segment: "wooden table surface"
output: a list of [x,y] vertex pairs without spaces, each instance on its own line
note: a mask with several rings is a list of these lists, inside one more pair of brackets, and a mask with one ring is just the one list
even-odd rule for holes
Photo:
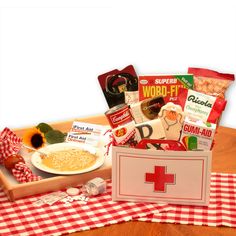
[[[131,236],[139,236],[146,235],[144,236],[172,235],[177,236],[188,235],[197,235],[195,236],[204,235],[216,236],[219,235],[236,235],[236,231],[235,228],[223,227],[214,227],[200,226],[186,225],[176,224],[158,223],[154,223],[138,222],[134,221],[134,222],[121,223],[92,230],[70,234],[70,236],[97,236],[101,235],[118,236],[128,235]],[[231,173],[236,173],[236,129],[229,128],[223,127],[219,127],[217,133],[215,137],[215,145],[213,149],[212,164],[212,172]],[[96,117],[86,118],[79,120],[100,124],[107,124],[105,117],[101,116]],[[61,122],[53,125],[53,127],[64,131],[68,131],[70,129],[72,121],[70,122]],[[21,136],[23,130],[18,130],[17,134]]]

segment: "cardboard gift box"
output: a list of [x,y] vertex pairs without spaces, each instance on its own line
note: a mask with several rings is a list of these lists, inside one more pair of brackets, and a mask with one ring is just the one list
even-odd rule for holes
[[[112,148],[112,199],[115,201],[127,201],[160,202],[187,205],[200,205],[204,206],[209,204],[211,167],[212,153],[211,151],[170,151],[147,149],[128,148],[126,147],[116,146]],[[143,140],[142,147],[143,147],[152,141]]]

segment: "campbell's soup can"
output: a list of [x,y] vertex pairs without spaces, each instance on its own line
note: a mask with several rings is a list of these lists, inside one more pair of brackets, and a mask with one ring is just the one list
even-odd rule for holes
[[111,128],[115,128],[119,126],[127,123],[132,121],[133,119],[128,105],[126,104],[121,104],[114,107],[113,107],[106,112],[105,113],[106,116],[108,120],[111,127]]

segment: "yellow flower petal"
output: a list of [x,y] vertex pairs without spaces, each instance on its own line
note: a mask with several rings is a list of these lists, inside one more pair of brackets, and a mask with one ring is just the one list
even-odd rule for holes
[[36,128],[32,128],[25,132],[23,136],[23,142],[24,144],[32,147],[37,149],[43,147],[45,145],[46,141],[44,134],[39,130]]

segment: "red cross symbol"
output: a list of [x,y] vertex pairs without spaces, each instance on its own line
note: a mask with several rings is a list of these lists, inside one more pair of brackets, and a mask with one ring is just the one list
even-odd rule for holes
[[154,184],[154,191],[158,191],[163,192],[167,191],[165,189],[166,184],[174,184],[175,182],[175,174],[166,174],[166,166],[155,166],[155,169],[154,173],[146,173],[145,180],[147,182],[153,182]]

